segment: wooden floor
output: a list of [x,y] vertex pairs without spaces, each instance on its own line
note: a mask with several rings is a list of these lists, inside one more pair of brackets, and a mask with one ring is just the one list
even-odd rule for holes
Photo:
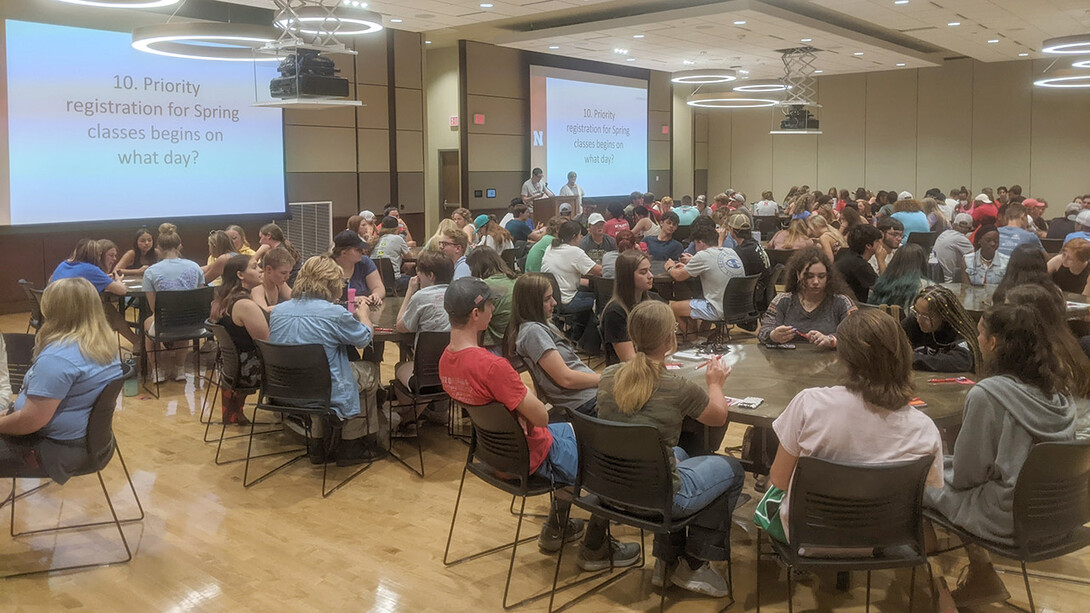
[[[148,517],[124,529],[136,555],[130,563],[92,570],[10,580],[0,583],[0,611],[201,611],[500,611],[508,555],[501,553],[449,568],[442,564],[443,551],[467,447],[436,426],[423,430],[427,479],[419,478],[392,460],[383,460],[327,500],[320,497],[320,469],[302,461],[247,490],[242,487],[243,464],[213,465],[215,445],[203,443],[198,417],[203,388],[190,373],[188,382],[166,384],[160,401],[144,396],[121,398],[114,429]],[[116,531],[108,529],[25,538],[0,537],[0,574],[123,554]],[[108,516],[96,478],[83,476],[62,487],[53,485],[18,502],[16,525],[22,529]],[[510,540],[516,525],[507,508],[511,499],[469,477],[452,552],[459,556]],[[576,611],[656,611],[659,592],[650,586],[650,565],[572,607]],[[863,611],[865,575],[854,576],[850,592],[834,590],[832,576],[818,575],[799,584],[794,601],[797,611]],[[756,608],[752,503],[738,512],[733,534],[736,611]],[[1032,580],[1039,610],[1072,612],[1090,611],[1090,587],[1057,580]],[[518,551],[511,594],[517,600],[550,583],[555,558],[543,556],[532,542]],[[874,611],[907,611],[908,571],[875,573],[873,583]],[[773,562],[762,562],[763,611],[787,611],[785,576]],[[1033,567],[1042,574],[1090,579],[1090,551]],[[106,471],[107,485],[120,514],[127,517],[137,512],[116,458]],[[718,610],[716,602],[671,587],[667,605],[677,612]],[[1026,603],[1020,575],[1003,575],[1016,603]],[[0,317],[0,330],[24,332],[26,315]],[[922,574],[917,575],[916,611],[931,611]],[[942,559],[952,584],[964,560],[955,553]],[[576,577],[575,545],[566,550],[562,577]],[[245,449],[237,442],[225,444],[225,453],[240,458]],[[740,443],[741,428],[728,431],[726,446]],[[528,520],[523,533],[536,536],[541,520]],[[621,527],[614,532],[623,539],[637,539],[639,534]],[[530,501],[534,511],[544,511],[546,499]],[[544,612],[547,600],[521,609]],[[20,491],[36,483],[20,481]],[[341,467],[332,476],[348,474]],[[8,507],[0,515],[7,523]]]

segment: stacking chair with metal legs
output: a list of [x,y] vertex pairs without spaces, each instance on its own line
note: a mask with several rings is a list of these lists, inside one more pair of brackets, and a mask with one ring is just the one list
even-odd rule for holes
[[731,342],[730,326],[750,322],[756,323],[759,316],[755,303],[755,291],[761,275],[753,275],[730,278],[724,291],[723,308],[724,313],[722,319],[714,322],[715,328],[706,342],[706,346],[716,351],[720,350],[723,344]]
[[[12,479],[11,495],[9,499],[11,506],[11,523],[10,530],[13,537],[27,536],[61,531],[110,526],[116,527],[125,551],[125,558],[58,567],[21,571],[5,575],[1,578],[17,577],[49,572],[83,569],[129,562],[132,558],[132,552],[121,524],[144,520],[145,514],[120,450],[116,444],[112,429],[112,423],[116,402],[123,384],[123,379],[115,379],[106,386],[97,398],[90,413],[86,439],[88,459],[85,465],[72,472],[72,476],[97,475],[112,520],[58,526],[51,528],[28,530],[15,532],[16,502],[26,494],[16,494],[16,481],[20,478],[48,479],[49,475],[42,468],[28,469]],[[101,473],[116,453],[139,511],[138,517],[123,519],[119,518]]]
[[[589,595],[644,567],[646,556],[644,533],[667,534],[685,529],[700,513],[675,518],[673,512],[672,458],[667,455],[673,452],[663,445],[658,430],[652,426],[627,424],[603,420],[568,411],[576,434],[579,462],[576,485],[556,491],[557,497],[570,497],[573,504],[611,522],[631,526],[640,529],[641,555],[639,564],[611,577],[557,609],[553,609],[554,599],[550,599],[549,611],[564,610]],[[729,601],[719,611],[724,611],[734,603],[732,565],[728,560]],[[562,550],[554,572],[554,591],[558,582],[562,559]],[[664,608],[666,586],[660,592],[660,613]],[[610,573],[615,569],[611,568],[600,574]],[[561,517],[562,526],[567,517]]]
[[41,310],[41,300],[44,290],[34,288],[33,284],[24,279],[20,279],[18,282],[31,306],[30,318],[26,332],[29,333],[33,327],[35,333],[39,329],[44,322],[44,317]]
[[[971,543],[1006,558],[1019,561],[1028,599],[1029,609],[1007,602],[1012,609],[1037,613],[1029,581],[1028,563],[1049,560],[1090,546],[1090,529],[1085,526],[1090,520],[1090,441],[1038,443],[1033,447],[1019,474],[1015,485],[1013,510],[1014,528],[1014,545],[1009,545],[986,540],[967,532],[936,511],[924,511],[927,519],[958,535],[963,544],[937,553],[943,553]],[[1090,584],[1088,580],[1064,579],[1085,586]]]
[[[866,607],[869,612],[871,577],[872,570],[911,568],[908,611],[912,611],[916,568],[924,565],[931,572],[924,543],[922,500],[926,479],[934,457],[929,455],[915,460],[876,464],[855,464],[827,461],[812,457],[798,458],[791,489],[788,533],[789,544],[769,538],[775,553],[788,568],[788,612],[793,611],[793,588],[792,569],[839,571],[865,570],[867,574],[867,594]],[[757,530],[757,611],[760,611],[761,575],[759,566],[763,531]],[[832,555],[821,555],[823,549],[840,551]],[[858,556],[849,555],[852,550],[866,551]]]
[[[323,438],[326,457],[330,456],[338,444],[343,423],[339,415],[332,409],[331,400],[332,383],[329,365],[324,348],[317,344],[291,345],[255,340],[263,363],[263,380],[256,409],[303,417],[307,446],[287,449],[263,455],[253,455],[253,442],[256,435],[256,419],[251,422],[244,474],[244,488],[256,485],[287,466],[307,457],[311,440],[311,417],[324,419],[332,432]],[[251,460],[258,458],[297,452],[295,456],[251,481],[248,477]],[[327,497],[345,485],[370,467],[372,463],[368,462],[332,488],[327,490],[328,462],[323,462],[322,477],[322,497]]]
[[[210,311],[214,288],[205,286],[191,290],[167,291],[155,292],[155,305],[153,311],[154,324],[153,328],[154,334],[149,333],[148,338],[153,344],[151,355],[173,350],[159,347],[165,343],[185,342],[192,341],[195,355],[195,377],[200,379],[200,363],[199,344],[202,340],[212,337],[212,333],[205,327]],[[160,385],[153,372],[153,377],[156,381],[153,395],[157,400],[160,396]],[[145,371],[145,391],[153,392],[146,384],[147,371],[153,370],[154,361],[149,361],[149,366]]]
[[36,338],[35,334],[5,333],[3,336],[6,352],[9,380],[14,395],[21,389],[23,380],[33,361],[33,352]]
[[[210,427],[215,423],[212,418],[218,396],[224,390],[243,395],[255,394],[260,390],[260,386],[246,387],[241,385],[242,364],[238,350],[234,340],[223,326],[216,324],[208,324],[207,327],[211,330],[216,341],[217,349],[216,362],[208,377],[209,387],[205,395],[206,402],[209,396],[208,391],[215,387],[211,394],[211,402],[202,404],[201,420],[206,426],[203,439],[206,443],[216,441],[209,438]],[[214,464],[220,465],[244,461],[244,458],[221,461],[220,457],[223,441],[244,438],[248,434],[225,435],[227,424],[221,419],[218,423],[221,427]],[[256,433],[258,435],[280,432],[279,428]],[[204,420],[204,404],[208,404],[208,419]],[[275,422],[262,422],[257,425],[275,425]],[[255,414],[252,421],[256,421],[256,407]],[[218,377],[213,381],[213,374]]]
[[[439,401],[450,401],[450,397],[443,388],[439,376],[439,361],[450,340],[450,332],[422,332],[417,335],[414,357],[414,372],[408,383],[404,383],[395,377],[390,383],[396,393],[391,395],[389,405],[389,417],[391,425],[394,410],[401,408],[412,408],[414,418],[417,417],[417,407]],[[391,427],[389,435],[389,443],[390,455],[399,462],[424,478],[424,463],[419,429],[415,438],[419,461],[419,470],[409,464],[393,450],[394,433]],[[409,402],[401,403],[397,398],[399,394],[409,398]]]

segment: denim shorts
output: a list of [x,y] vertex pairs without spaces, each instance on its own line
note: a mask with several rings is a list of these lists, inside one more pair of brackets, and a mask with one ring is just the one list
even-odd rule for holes
[[578,468],[578,449],[573,428],[570,422],[561,422],[547,425],[549,430],[553,437],[553,442],[550,448],[546,459],[534,474],[554,482],[572,486],[575,482]]
[[692,298],[689,302],[690,312],[690,318],[711,321],[718,321],[721,319],[716,313],[714,308],[709,301],[703,298]]

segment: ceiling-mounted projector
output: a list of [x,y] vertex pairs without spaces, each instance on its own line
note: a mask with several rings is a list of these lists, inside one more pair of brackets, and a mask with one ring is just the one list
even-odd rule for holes
[[780,130],[815,130],[819,129],[819,120],[813,116],[811,112],[802,105],[790,105],[789,109],[785,113],[785,117],[780,123]]
[[270,82],[270,95],[276,98],[346,98],[349,94],[349,84],[347,79],[336,76],[337,70],[332,59],[322,56],[318,50],[299,48],[282,60],[278,68],[281,77],[274,79]]

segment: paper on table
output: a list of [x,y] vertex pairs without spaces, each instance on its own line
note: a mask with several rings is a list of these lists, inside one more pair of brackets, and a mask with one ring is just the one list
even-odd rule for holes
[[736,407],[746,409],[755,409],[761,405],[764,400],[763,398],[750,396],[743,399],[734,398],[729,396],[724,396],[727,401],[728,407]]
[[721,354],[707,353],[701,353],[694,349],[679,351],[672,354],[673,358],[688,360],[707,360],[716,356],[717,355],[726,355],[726,353]]

